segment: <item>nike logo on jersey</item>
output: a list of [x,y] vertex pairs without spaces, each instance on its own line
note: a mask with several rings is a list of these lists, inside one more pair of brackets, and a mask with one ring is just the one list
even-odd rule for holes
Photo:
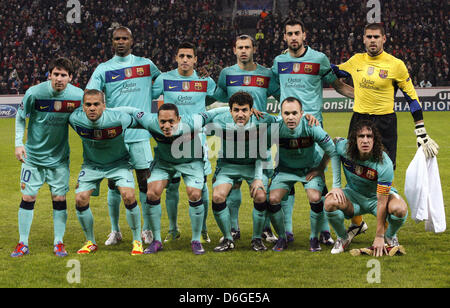
[[39,106],[39,107],[41,110],[49,108],[48,104],[47,106]]
[[363,70],[362,69],[358,69],[355,71],[359,72]]
[[113,76],[111,77],[113,80],[118,78],[119,77],[121,76],[119,75],[115,75],[117,76]]
[[239,81],[230,81],[230,84],[234,84],[235,83]]
[[281,71],[285,71],[289,68],[282,68]]
[[178,87],[176,86],[169,86],[169,89],[172,89]]

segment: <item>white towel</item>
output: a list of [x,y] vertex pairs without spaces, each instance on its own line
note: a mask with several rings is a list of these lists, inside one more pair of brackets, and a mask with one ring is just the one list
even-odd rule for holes
[[406,172],[405,183],[405,195],[411,209],[411,216],[416,222],[425,221],[425,230],[437,233],[446,231],[446,224],[444,204],[438,166],[436,157],[426,159],[422,149],[418,148],[415,156],[408,167]]

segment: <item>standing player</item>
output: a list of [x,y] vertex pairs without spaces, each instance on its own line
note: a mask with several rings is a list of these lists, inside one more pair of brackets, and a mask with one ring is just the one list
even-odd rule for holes
[[[132,106],[147,111],[151,111],[151,93],[152,81],[161,73],[151,60],[133,55],[132,52],[133,38],[131,30],[125,27],[117,27],[112,34],[112,44],[115,54],[113,58],[106,62],[101,64],[96,68],[85,89],[93,89],[102,90],[105,94],[107,107]],[[150,136],[148,131],[140,129],[128,129],[125,133],[125,141],[130,154],[130,161],[135,171],[139,189],[139,198],[144,211],[143,217],[144,221],[142,236],[145,243],[150,243],[153,238],[149,229],[148,218],[145,214],[145,206],[147,183],[147,179],[150,175],[149,169],[152,158],[152,153],[149,140]],[[121,200],[120,194],[111,181],[108,181],[108,204],[112,230],[105,244],[110,245],[115,244],[122,239],[119,226],[119,211]]]
[[[219,101],[228,102],[231,96],[236,92],[243,91],[252,95],[253,99],[253,109],[262,112],[266,112],[267,108],[267,97],[279,94],[279,85],[271,70],[260,65],[254,62],[254,54],[256,50],[254,39],[248,35],[239,35],[236,39],[233,51],[236,56],[237,62],[235,65],[224,68],[219,75],[218,84],[214,97]],[[228,208],[230,212],[231,226],[231,232],[235,240],[240,238],[240,233],[238,221],[238,215],[242,197],[240,189],[241,182],[236,182],[226,200]],[[273,234],[270,228],[270,220],[264,229],[263,237],[267,240],[275,242],[277,239]],[[264,172],[269,171],[265,168]],[[270,177],[271,173],[266,176]],[[271,163],[271,156],[269,158]]]
[[[73,73],[73,67],[71,61],[65,58],[58,58],[49,65],[49,80],[27,90],[16,116],[15,137],[15,154],[17,159],[22,162],[21,173],[21,188],[22,198],[18,215],[19,233],[20,237],[19,243],[11,255],[13,257],[20,257],[29,253],[28,240],[34,212],[34,207],[38,191],[45,182],[49,185],[52,197],[54,229],[54,252],[56,256],[63,257],[67,255],[63,242],[67,218],[66,194],[69,189],[69,161],[68,120],[71,113],[80,106],[83,95],[82,90],[70,84]],[[27,115],[29,119],[27,139],[24,147],[23,142]]]
[[[285,23],[284,30],[284,39],[288,46],[288,51],[276,57],[272,67],[272,71],[279,80],[281,93],[280,102],[284,101],[286,97],[294,97],[300,100],[303,105],[303,111],[308,114],[313,114],[322,124],[323,88],[322,82],[325,82],[332,85],[337,92],[348,97],[353,97],[353,89],[339,80],[332,71],[329,60],[324,54],[313,49],[305,44],[306,34],[304,24],[299,20],[289,20]],[[329,231],[329,227],[326,219],[321,222],[321,233],[320,238],[322,243],[327,244],[333,244]],[[288,221],[287,229],[290,239],[293,240],[292,227],[292,216],[293,202],[285,206],[285,212],[288,216],[286,220]],[[311,225],[316,224],[312,220]]]
[[[341,253],[347,248],[351,241],[344,225],[344,218],[348,219],[356,215],[370,213],[377,217],[377,227],[373,247],[375,256],[382,256],[386,251],[385,243],[389,246],[398,246],[397,232],[407,219],[407,206],[404,200],[397,194],[395,189],[391,187],[394,176],[393,165],[389,157],[383,150],[383,146],[381,142],[381,137],[374,123],[369,120],[360,120],[351,127],[348,140],[342,138],[336,139],[336,148],[338,156],[333,158],[339,165],[339,177],[340,175],[340,161],[343,164],[347,185],[344,189],[336,188],[330,191],[326,196],[325,205],[326,214],[330,223],[338,236],[331,253],[336,254]],[[386,222],[390,223],[386,230],[385,226]],[[340,178],[338,184],[340,185]]]
[[161,104],[157,115],[147,113],[137,110],[133,111],[133,116],[141,126],[151,132],[158,145],[155,149],[155,159],[152,164],[150,177],[148,181],[147,203],[149,208],[150,226],[153,233],[154,239],[144,253],[149,254],[157,253],[163,248],[161,240],[161,207],[160,200],[163,190],[177,174],[181,174],[185,183],[189,201],[189,213],[192,231],[191,248],[194,254],[198,255],[206,253],[200,241],[204,215],[204,209],[202,197],[202,190],[204,186],[204,156],[202,144],[202,134],[203,126],[210,122],[217,113],[224,112],[227,108],[219,108],[199,114],[191,115],[184,114],[182,122],[177,106],[171,103]]
[[[394,110],[394,96],[399,87],[409,105],[415,125],[415,133],[417,137],[417,144],[423,148],[427,158],[437,155],[439,147],[427,134],[424,125],[422,108],[406,67],[403,61],[385,52],[384,45],[386,38],[383,26],[379,24],[368,24],[364,29],[364,36],[363,40],[367,53],[357,53],[346,62],[337,66],[335,70],[339,77],[351,77],[355,88],[355,97],[352,117],[349,128],[349,133],[355,124],[362,119],[369,119],[373,121],[381,135],[383,145],[392,162],[395,170],[396,162],[397,140],[397,119]],[[351,239],[367,229],[367,224],[361,219],[353,220],[348,232]]]
[[[162,94],[164,97],[164,102],[172,103],[177,106],[181,116],[188,115],[192,115],[206,111],[206,97],[214,94],[216,84],[212,78],[200,78],[194,68],[197,62],[197,54],[195,46],[188,42],[183,42],[178,46],[175,58],[178,65],[177,69],[161,74],[155,81],[152,92],[153,98],[157,98]],[[164,241],[167,242],[179,238],[180,234],[177,223],[180,175],[173,178],[166,191],[166,207],[169,220],[169,231]],[[202,134],[202,139],[205,157],[205,177],[204,186],[202,190],[202,198],[205,211],[201,238],[202,242],[210,242],[206,224],[208,210],[209,196],[209,192],[206,179],[207,175],[211,173],[211,166],[207,154],[206,136]]]
[[130,156],[124,141],[124,136],[126,129],[137,126],[132,117],[120,111],[114,111],[106,108],[104,93],[94,89],[85,91],[83,99],[83,109],[79,109],[70,116],[70,124],[81,138],[83,146],[83,164],[80,171],[76,190],[76,208],[77,216],[87,240],[84,246],[79,250],[77,254],[87,254],[95,252],[98,248],[95,240],[93,216],[89,204],[91,195],[98,196],[100,182],[105,178],[114,183],[124,201],[127,220],[133,235],[133,242],[132,255],[139,255],[143,254],[141,238],[141,219],[140,210],[135,198],[133,173],[129,163]]
[[[333,142],[327,133],[319,126],[309,126],[307,120],[303,115],[302,104],[297,98],[289,97],[281,103],[281,112],[282,120],[279,130],[279,142],[278,151],[279,163],[271,182],[269,199],[270,205],[268,209],[273,223],[280,237],[273,250],[282,252],[287,246],[287,241],[284,230],[284,222],[278,218],[281,207],[281,202],[286,195],[297,182],[301,182],[305,189],[311,208],[310,215],[311,219],[310,252],[321,251],[318,236],[322,229],[321,222],[326,221],[322,196],[325,188],[324,171],[329,159],[337,155]],[[333,179],[339,179],[337,173],[340,169],[338,163],[333,160]]]

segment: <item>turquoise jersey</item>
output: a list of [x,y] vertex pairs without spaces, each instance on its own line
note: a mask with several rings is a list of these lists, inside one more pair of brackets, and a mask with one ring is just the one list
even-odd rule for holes
[[71,115],[69,120],[72,127],[81,138],[83,146],[83,164],[93,167],[107,169],[122,164],[128,164],[129,158],[129,154],[124,141],[125,132],[128,128],[137,126],[136,122],[129,114],[119,111],[106,109],[98,120],[94,122],[88,119],[83,110],[79,109]]
[[139,124],[142,127],[150,132],[157,143],[157,147],[154,148],[156,158],[172,164],[188,163],[198,160],[203,160],[202,134],[204,126],[212,121],[217,114],[223,113],[229,110],[226,106],[222,108],[216,108],[199,114],[189,115],[184,115],[171,137],[166,137],[160,128],[157,114],[147,113],[136,109],[128,111]]
[[267,110],[267,97],[273,95],[279,95],[279,84],[276,78],[274,78],[272,71],[258,64],[256,70],[250,71],[242,70],[237,63],[232,66],[224,68],[219,75],[218,86],[214,95],[215,99],[222,102],[228,102],[230,97],[235,93],[239,91],[243,91],[252,95],[253,99],[253,107],[259,111],[266,112]]
[[191,76],[183,76],[178,73],[178,69],[176,69],[162,74],[154,81],[152,92],[153,98],[156,99],[162,94],[164,97],[164,103],[172,103],[177,105],[180,115],[192,115],[206,111],[206,96],[213,96],[216,86],[216,84],[212,78],[200,78],[195,70]]
[[33,86],[26,91],[19,108],[16,117],[16,131],[15,146],[23,146],[23,139],[26,121],[26,117],[29,116],[27,140],[25,144],[25,148],[27,155],[25,162],[40,166],[52,168],[56,167],[68,161],[70,153],[68,138],[68,120],[71,113],[81,105],[83,95],[84,91],[70,84],[61,92],[54,91],[51,85],[51,81],[47,81],[40,84]]
[[[114,56],[113,58],[97,66],[88,83],[85,89],[93,89],[102,90],[105,94],[106,104],[108,108],[112,108],[122,106],[131,106],[147,112],[151,112],[151,101],[152,81],[162,73],[151,60],[131,54],[125,57]],[[125,134],[125,142],[133,142],[144,141],[150,138],[148,131],[135,129],[128,129]]]
[[329,60],[324,54],[313,49],[307,46],[307,50],[303,56],[297,58],[290,55],[289,52],[277,56],[274,60],[272,71],[279,81],[281,94],[280,103],[287,97],[295,97],[301,101],[303,105],[303,110],[307,113],[312,115],[322,122],[323,92],[323,82],[330,84],[334,82],[337,78],[331,68]]
[[341,161],[344,168],[344,174],[347,181],[347,185],[355,191],[368,198],[376,198],[378,193],[387,195],[391,188],[394,177],[393,165],[388,155],[384,151],[382,162],[377,163],[370,160],[362,161],[357,160],[351,161],[346,152],[348,140],[343,138],[337,139],[336,148],[338,154],[337,159],[340,164]]

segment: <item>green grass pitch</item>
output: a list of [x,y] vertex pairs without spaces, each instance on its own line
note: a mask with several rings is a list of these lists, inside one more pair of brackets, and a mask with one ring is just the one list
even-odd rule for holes
[[[65,238],[66,247],[69,253],[68,258],[57,258],[52,254],[53,232],[52,209],[48,185],[43,186],[38,196],[30,238],[30,255],[15,260],[9,256],[18,240],[17,213],[21,197],[19,186],[20,163],[14,158],[14,119],[0,119],[0,150],[1,164],[0,185],[0,287],[139,287],[238,288],[260,288],[271,287],[280,288],[317,287],[450,287],[450,233],[435,234],[424,231],[424,223],[415,223],[410,217],[399,233],[399,241],[406,249],[407,255],[380,258],[380,283],[369,283],[367,278],[371,268],[368,263],[373,257],[353,257],[347,252],[337,256],[329,254],[331,248],[322,246],[322,253],[309,253],[309,205],[301,185],[297,185],[294,213],[294,225],[295,241],[284,253],[276,253],[270,250],[264,253],[255,253],[250,247],[252,225],[251,220],[252,205],[246,185],[242,188],[243,200],[240,213],[241,237],[235,250],[229,253],[216,253],[212,251],[221,236],[210,209],[208,219],[208,226],[212,243],[205,245],[207,253],[201,256],[194,256],[190,249],[190,226],[187,201],[184,184],[180,187],[179,222],[182,237],[179,241],[165,245],[163,251],[155,255],[131,256],[131,233],[126,222],[124,206],[122,207],[120,221],[124,241],[118,246],[108,247],[104,245],[110,226],[106,203],[107,181],[103,181],[101,195],[91,199],[91,206],[94,216],[96,238],[100,249],[95,255],[79,256],[75,253],[82,245],[85,238],[75,214],[74,188],[82,160],[81,140],[70,130],[71,156],[71,190],[68,194],[68,220]],[[446,137],[450,129],[449,112],[426,112],[424,116],[428,133],[440,146],[438,161],[445,204],[450,202],[450,139]],[[405,172],[416,151],[413,122],[410,113],[398,113],[399,141],[394,185],[403,194]],[[346,135],[351,113],[324,113],[325,128],[332,137]],[[370,228],[366,233],[356,238],[350,248],[360,248],[372,245],[376,222],[374,217],[364,216]],[[69,283],[67,278],[73,259],[80,262],[80,283]],[[162,234],[163,238],[168,229],[168,222],[163,201]],[[331,170],[327,170],[327,183],[331,186]],[[450,210],[446,207],[447,225],[450,221]],[[211,175],[207,178],[211,193]]]

